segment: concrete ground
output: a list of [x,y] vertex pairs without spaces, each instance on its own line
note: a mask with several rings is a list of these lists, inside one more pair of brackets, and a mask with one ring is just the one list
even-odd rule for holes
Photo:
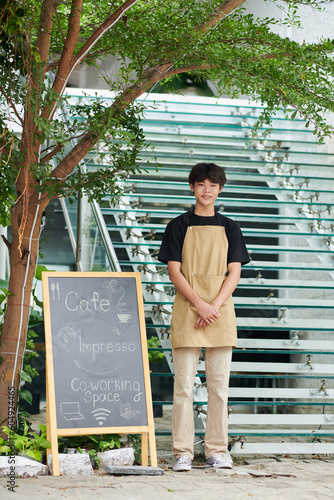
[[[297,457],[293,458],[275,457],[254,457],[235,461],[235,467],[231,470],[207,470],[196,467],[189,472],[174,472],[170,469],[166,470],[163,476],[114,476],[106,474],[97,474],[93,476],[38,476],[37,478],[17,479],[15,492],[8,491],[5,478],[0,478],[0,498],[4,500],[11,499],[19,500],[42,499],[56,500],[60,498],[87,500],[97,499],[158,500],[172,499],[211,500],[243,500],[251,498],[262,500],[301,500],[334,499],[334,458],[317,458]],[[161,466],[166,466],[160,461]]]
[[[60,498],[67,499],[93,500],[97,499],[158,500],[172,499],[211,500],[243,500],[251,498],[262,500],[316,500],[334,498],[334,456],[261,456],[238,456],[233,458],[234,466],[232,470],[208,470],[204,468],[205,461],[200,448],[196,446],[195,467],[189,472],[172,472],[174,460],[171,450],[171,437],[157,437],[157,451],[159,466],[164,469],[164,476],[144,476],[128,475],[118,476],[97,472],[92,476],[39,476],[35,478],[17,478],[14,492],[8,491],[6,477],[0,477],[0,500],[19,500],[42,499],[55,500]],[[157,419],[156,428],[163,428],[169,425],[167,414],[165,419]],[[43,414],[37,418],[37,423],[43,422]]]

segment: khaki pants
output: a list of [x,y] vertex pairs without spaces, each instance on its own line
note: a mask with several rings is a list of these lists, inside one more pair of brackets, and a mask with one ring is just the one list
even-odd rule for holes
[[[228,443],[228,418],[227,407],[229,380],[232,351],[232,347],[205,348],[205,363],[208,394],[207,415],[205,438],[205,457],[209,458],[214,455],[222,455],[226,452]],[[193,395],[194,381],[201,349],[200,347],[182,347],[173,349],[173,359],[175,374],[174,382],[173,415],[172,431],[173,443],[173,453],[176,458],[187,456],[193,459],[194,437],[193,404]]]

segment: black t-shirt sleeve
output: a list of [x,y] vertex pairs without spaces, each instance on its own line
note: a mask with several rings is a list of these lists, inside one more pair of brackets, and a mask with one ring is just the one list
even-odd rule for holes
[[242,265],[247,264],[250,260],[250,259],[244,240],[242,233],[238,224],[235,222],[231,225],[228,238],[229,242],[228,254],[227,259],[227,264],[234,262],[241,262]]
[[182,250],[184,238],[184,230],[183,225],[179,219],[177,218],[169,222],[164,233],[160,249],[158,256],[158,260],[166,264],[169,261],[175,261],[182,262]]

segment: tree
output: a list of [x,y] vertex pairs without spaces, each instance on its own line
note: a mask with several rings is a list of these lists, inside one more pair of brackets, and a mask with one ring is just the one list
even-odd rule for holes
[[[17,393],[27,330],[32,283],[38,256],[40,227],[43,213],[50,199],[62,196],[74,196],[80,191],[98,199],[107,191],[117,195],[115,179],[136,171],[134,160],[145,144],[140,127],[141,108],[134,100],[157,83],[188,71],[196,78],[213,80],[221,93],[235,97],[241,93],[267,104],[259,122],[270,124],[270,117],[283,106],[292,119],[297,112],[313,125],[320,142],[333,131],[326,123],[326,112],[334,110],[334,87],[330,79],[333,75],[333,40],[324,39],[314,44],[299,44],[271,32],[275,19],[256,19],[242,8],[246,0],[193,0],[186,2],[175,0],[28,0],[1,0],[0,29],[0,156],[1,166],[0,177],[1,221],[3,225],[10,220],[12,231],[12,242],[5,241],[9,249],[10,259],[9,300],[2,330],[0,391],[1,401],[7,400],[8,388],[14,386]],[[64,123],[60,116],[66,104],[64,93],[70,75],[82,63],[97,65],[108,56],[118,56],[120,70],[111,78],[104,75],[115,95],[115,100],[71,107],[80,119]],[[86,154],[96,147],[108,153],[112,166],[86,173],[77,167]],[[298,24],[298,4],[304,4],[321,9],[326,2],[309,0],[273,0],[285,8],[285,23]],[[7,404],[0,404],[0,425],[8,420]],[[20,127],[20,134],[15,134],[10,126],[14,123]],[[120,147],[125,141],[127,148]]]

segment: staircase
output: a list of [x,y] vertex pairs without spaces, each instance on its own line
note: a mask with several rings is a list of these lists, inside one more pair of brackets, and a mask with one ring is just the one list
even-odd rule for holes
[[[334,452],[334,285],[333,261],[334,243],[334,174],[333,155],[327,151],[329,146],[318,146],[312,133],[301,120],[288,121],[282,111],[273,120],[274,129],[266,138],[250,139],[250,133],[262,106],[247,101],[151,94],[144,99],[148,106],[142,125],[147,139],[154,147],[153,155],[161,166],[157,171],[146,163],[149,158],[145,157],[140,163],[145,169],[140,175],[130,176],[123,184],[125,194],[115,206],[106,195],[100,206],[83,201],[81,220],[84,230],[80,265],[83,270],[141,271],[148,337],[158,337],[161,346],[149,350],[165,353],[165,362],[156,371],[151,364],[154,404],[158,407],[172,405],[173,362],[170,339],[170,321],[175,290],[168,278],[167,267],[156,260],[165,227],[168,221],[194,206],[194,198],[186,181],[190,168],[197,162],[213,162],[225,168],[228,181],[217,201],[217,210],[240,223],[252,261],[243,268],[241,282],[234,294],[239,341],[233,355],[229,400],[229,433],[231,454],[274,453],[325,454]],[[194,413],[197,436],[204,436],[207,399],[204,360],[200,359],[194,389]],[[75,208],[62,203],[70,231],[76,224],[74,217]],[[86,169],[100,168],[99,156],[93,152],[85,158]],[[73,101],[90,99],[77,89],[69,89]],[[157,434],[169,434],[168,430],[158,430]],[[158,100],[155,109],[148,107]]]

